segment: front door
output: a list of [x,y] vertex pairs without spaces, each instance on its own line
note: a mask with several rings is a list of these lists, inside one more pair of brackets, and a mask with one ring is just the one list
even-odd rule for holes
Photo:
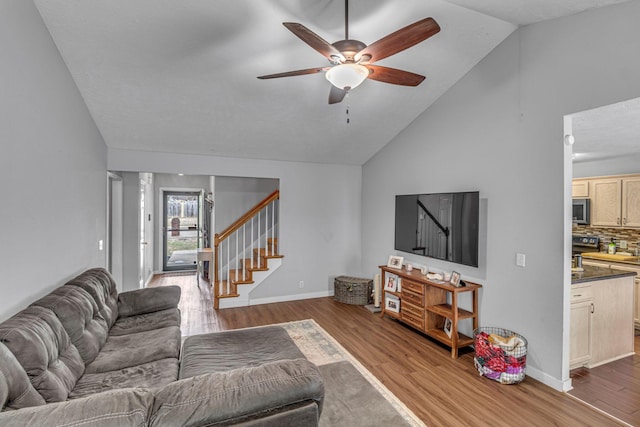
[[200,192],[166,191],[163,194],[163,219],[164,223],[163,266],[163,271],[184,270],[196,270],[197,252],[200,229],[199,219],[200,205]]

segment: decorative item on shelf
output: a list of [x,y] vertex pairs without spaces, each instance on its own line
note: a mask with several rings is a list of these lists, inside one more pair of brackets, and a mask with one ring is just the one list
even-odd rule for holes
[[521,335],[506,329],[491,327],[480,327],[474,331],[474,344],[475,352],[474,363],[480,375],[499,382],[502,384],[515,384],[524,380],[526,368],[527,340]]
[[431,272],[426,274],[426,278],[435,283],[444,283],[443,279],[443,275],[439,273],[435,273]]
[[451,338],[452,334],[452,323],[451,319],[447,318],[445,318],[443,329],[446,335],[450,338]]
[[394,292],[398,291],[398,286],[400,279],[397,275],[393,274],[387,274],[386,277],[386,281],[385,285],[384,290],[390,292]]
[[421,274],[423,275],[427,275],[428,271],[428,267],[424,266],[420,268]]
[[411,272],[413,269],[413,265],[411,263],[407,263],[406,266],[406,268],[407,272]]
[[385,311],[388,311],[398,313],[400,312],[400,302],[399,298],[394,295],[386,294],[385,297]]
[[460,277],[460,273],[456,272],[457,271],[452,271],[449,283],[452,285],[456,287],[460,287],[461,285]]
[[400,256],[391,255],[389,258],[387,266],[391,268],[400,269],[402,269],[403,263],[404,258]]

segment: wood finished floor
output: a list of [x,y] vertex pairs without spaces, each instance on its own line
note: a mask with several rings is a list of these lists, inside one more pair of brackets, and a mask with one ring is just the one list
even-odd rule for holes
[[636,354],[592,369],[578,368],[571,371],[572,382],[574,389],[570,391],[570,394],[634,426],[640,426],[640,336],[636,335],[634,349]]
[[211,291],[207,283],[201,279],[199,288],[194,273],[157,275],[148,286],[178,285],[182,288],[181,309],[183,334],[188,335],[307,319],[313,319],[339,342],[417,415],[429,426],[611,426],[624,425],[564,393],[558,392],[528,377],[519,385],[503,385],[479,376],[473,364],[473,353],[471,349],[462,350],[459,359],[451,360],[449,349],[441,346],[413,330],[389,318],[371,313],[363,307],[339,303],[330,298],[320,298],[214,311],[212,307]]

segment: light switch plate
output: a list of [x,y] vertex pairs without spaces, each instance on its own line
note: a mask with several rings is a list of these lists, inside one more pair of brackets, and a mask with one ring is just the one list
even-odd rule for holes
[[525,254],[517,253],[516,256],[516,265],[521,267],[525,267]]

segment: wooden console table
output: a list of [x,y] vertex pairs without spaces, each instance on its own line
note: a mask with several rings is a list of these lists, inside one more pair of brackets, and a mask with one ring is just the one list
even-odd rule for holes
[[[444,344],[451,347],[451,358],[457,358],[459,348],[474,344],[474,339],[458,332],[458,324],[460,320],[471,319],[473,324],[473,330],[478,329],[478,290],[483,286],[465,281],[466,286],[456,287],[448,283],[440,283],[427,279],[418,269],[409,272],[404,269],[397,269],[380,265],[382,281],[382,316],[387,315],[399,320]],[[465,292],[472,292],[472,310],[468,311],[458,307],[458,295]],[[385,290],[385,286],[391,274],[400,278],[400,290],[394,292]],[[444,332],[445,319],[451,319],[451,338]],[[387,297],[391,303],[389,307],[387,304]]]

